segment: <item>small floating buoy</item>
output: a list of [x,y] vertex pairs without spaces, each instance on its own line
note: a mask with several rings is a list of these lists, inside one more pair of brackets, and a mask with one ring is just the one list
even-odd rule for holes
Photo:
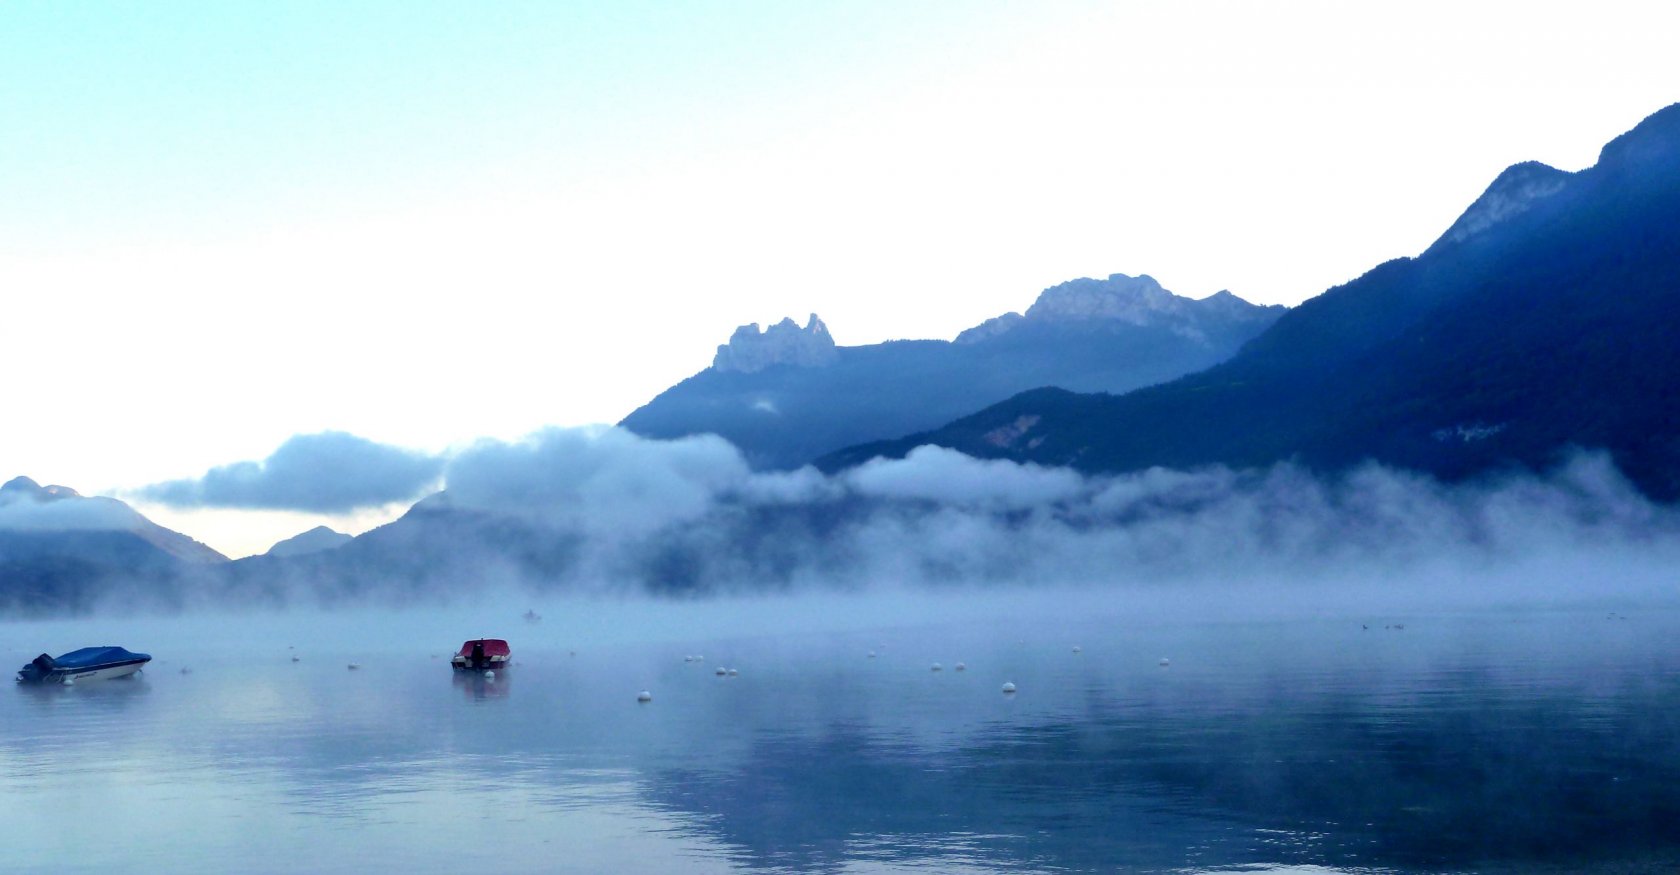
[[73,678],[65,677],[61,683],[64,686],[74,686],[75,682]]
[[732,668],[727,671],[728,676],[733,677],[738,676],[740,672],[736,669]]
[[1006,694],[1012,694],[1016,692],[1016,685],[1011,682],[1006,682],[1002,687],[1002,692]]
[[651,702],[652,698],[651,693],[645,690],[638,693],[637,697],[637,701],[643,703]]
[[296,663],[300,661],[300,657],[295,655],[291,657],[291,662]]
[[942,666],[939,662],[934,662],[931,667],[931,671],[937,672],[942,670]]
[[1078,653],[1082,652],[1082,648],[1076,645],[1072,647],[1072,653]]
[[483,673],[483,677],[487,679],[493,680],[496,676],[494,670],[485,670]]
[[965,663],[960,662],[954,665],[954,669],[957,671],[965,671],[966,667]]
[[1159,660],[1158,665],[1165,667],[1170,665],[1170,660],[1164,657]]
[[350,670],[357,670],[361,668],[361,665],[357,663],[351,663],[346,667]]
[[723,667],[718,667],[715,671],[716,676],[724,676],[727,674],[727,670]]
[[684,655],[684,663],[691,663],[694,661],[694,657],[691,655]]
[[872,650],[867,653],[867,657],[873,659],[877,657],[876,651]]
[[698,662],[704,662],[704,655],[695,655],[694,660]]

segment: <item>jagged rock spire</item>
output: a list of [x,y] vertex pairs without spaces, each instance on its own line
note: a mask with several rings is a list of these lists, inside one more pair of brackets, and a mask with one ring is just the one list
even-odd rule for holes
[[715,370],[753,373],[778,364],[814,367],[833,363],[839,355],[835,342],[818,316],[813,313],[803,329],[790,318],[786,318],[761,332],[758,323],[743,325],[736,330],[727,344],[719,346],[713,364]]

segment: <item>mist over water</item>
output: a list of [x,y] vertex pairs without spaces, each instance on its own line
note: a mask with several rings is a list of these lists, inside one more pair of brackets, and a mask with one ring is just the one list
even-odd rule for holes
[[[8,691],[0,716],[0,858],[15,872],[451,872],[473,867],[508,872],[1669,872],[1680,859],[1680,725],[1671,706],[1680,694],[1680,526],[1672,509],[1646,502],[1601,456],[1580,455],[1553,472],[1450,485],[1374,466],[1326,477],[1291,466],[1091,477],[927,450],[830,478],[813,472],[753,473],[706,439],[674,449],[620,436],[598,446],[571,434],[553,460],[540,442],[497,451],[482,480],[453,471],[434,535],[455,538],[463,515],[497,510],[523,540],[565,545],[567,561],[538,574],[471,539],[439,540],[452,563],[401,576],[369,565],[354,591],[329,594],[308,576],[268,581],[286,598],[259,604],[208,590],[176,612],[106,609],[84,617],[0,622],[0,657],[20,665],[38,653],[117,643],[156,658],[137,680]],[[446,659],[466,638],[508,638],[517,663],[494,679],[450,671]],[[56,829],[63,811],[101,817],[99,839]]]
[[1641,496],[1603,454],[1577,453],[1546,473],[1515,471],[1454,485],[1376,464],[1328,474],[1285,463],[1264,469],[1153,470],[1103,476],[967,456],[933,446],[830,476],[814,471],[754,472],[730,444],[711,436],[654,442],[617,429],[553,429],[519,442],[483,442],[450,458],[444,491],[418,504],[408,516],[341,549],[287,562],[259,561],[190,576],[148,605],[148,588],[135,586],[108,604],[119,611],[176,607],[462,604],[493,597],[517,600],[655,595],[688,601],[723,596],[1025,589],[1030,600],[1062,599],[1087,588],[1095,599],[1135,599],[1159,607],[1186,600],[1234,616],[1330,603],[1529,604],[1561,600],[1672,597],[1677,587],[1662,570],[1680,555],[1680,513]]

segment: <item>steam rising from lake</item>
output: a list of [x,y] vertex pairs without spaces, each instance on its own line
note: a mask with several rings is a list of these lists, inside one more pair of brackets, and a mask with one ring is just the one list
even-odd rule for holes
[[[1109,477],[968,456],[930,445],[897,460],[879,459],[832,477],[810,470],[754,473],[730,444],[713,436],[654,442],[618,429],[551,429],[519,443],[485,442],[454,455],[446,470],[446,492],[419,506],[429,515],[424,544],[447,564],[388,580],[372,574],[404,548],[393,533],[380,562],[358,561],[358,593],[461,598],[462,575],[472,575],[472,598],[499,590],[509,597],[652,594],[679,597],[816,592],[923,592],[975,588],[1143,595],[1158,603],[1178,598],[1260,608],[1341,600],[1508,601],[1674,596],[1673,560],[1680,556],[1680,515],[1639,495],[1603,454],[1581,453],[1544,476],[1521,472],[1457,485],[1376,465],[1323,475],[1287,463],[1261,470],[1152,470]],[[318,565],[313,576],[292,582],[304,590],[326,586]],[[418,527],[405,519],[390,527],[392,533]]]
[[[930,445],[899,460],[880,459],[830,478],[809,469],[788,473],[753,473],[729,444],[711,436],[659,443],[618,431],[553,431],[519,444],[489,444],[459,457],[448,470],[448,495],[461,506],[503,512],[512,509],[543,525],[583,536],[572,583],[596,589],[631,582],[700,592],[837,586],[853,589],[905,584],[1144,585],[1203,580],[1239,585],[1254,578],[1369,579],[1422,571],[1455,573],[1459,584],[1473,587],[1488,572],[1523,561],[1610,563],[1605,571],[1626,572],[1614,559],[1624,551],[1665,555],[1673,550],[1680,523],[1673,511],[1647,502],[1602,455],[1581,454],[1545,477],[1520,474],[1457,486],[1374,465],[1327,477],[1286,464],[1259,471],[1157,469],[1116,476],[1083,476],[1070,470],[972,458]],[[1567,593],[1613,583],[1600,575],[1561,586]]]
[[[1264,469],[1151,470],[1117,475],[1084,475],[1072,470],[973,458],[932,445],[831,476],[810,469],[756,473],[733,446],[714,435],[655,442],[615,428],[549,429],[517,442],[484,441],[441,459],[445,491],[421,502],[405,518],[332,551],[292,560],[257,559],[184,581],[180,597],[160,601],[207,607],[242,601],[271,605],[519,602],[580,596],[785,596],[791,593],[941,593],[982,589],[1043,599],[1137,599],[1238,613],[1330,604],[1493,602],[1673,597],[1680,549],[1680,512],[1644,499],[1601,453],[1578,453],[1548,473],[1515,472],[1456,485],[1373,464],[1328,475],[1285,463]],[[134,587],[113,605],[145,602],[144,588]]]

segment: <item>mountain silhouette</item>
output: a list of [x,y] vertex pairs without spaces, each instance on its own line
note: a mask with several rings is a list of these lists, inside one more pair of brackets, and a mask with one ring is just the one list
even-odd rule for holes
[[1424,254],[1387,262],[1294,308],[1227,362],[1171,382],[1122,395],[1082,394],[1056,389],[1032,390],[923,434],[848,448],[821,460],[829,471],[933,443],[976,455],[1103,471],[1215,465],[1259,466],[1287,459],[1325,470],[1373,460],[1455,479],[1511,468],[1544,469],[1574,448],[1605,449],[1643,492],[1668,501],[1680,496],[1680,108],[1679,104],[1663,109],[1605,146],[1595,166],[1573,174],[1529,162],[1509,168]]
[[927,429],[1032,387],[1055,386],[1082,391],[1123,391],[1168,380],[1222,361],[1281,314],[1284,308],[1255,306],[1225,291],[1198,301],[1172,294],[1151,277],[1116,274],[1102,280],[1079,279],[1047,289],[1027,312],[1006,314],[963,332],[955,341],[912,340],[851,347],[837,346],[815,314],[803,329],[788,319],[760,333],[757,325],[743,326],[719,351],[713,366],[677,384],[625,418],[620,425],[642,436],[666,439],[713,432],[735,444],[756,468],[793,468],[850,444]]

